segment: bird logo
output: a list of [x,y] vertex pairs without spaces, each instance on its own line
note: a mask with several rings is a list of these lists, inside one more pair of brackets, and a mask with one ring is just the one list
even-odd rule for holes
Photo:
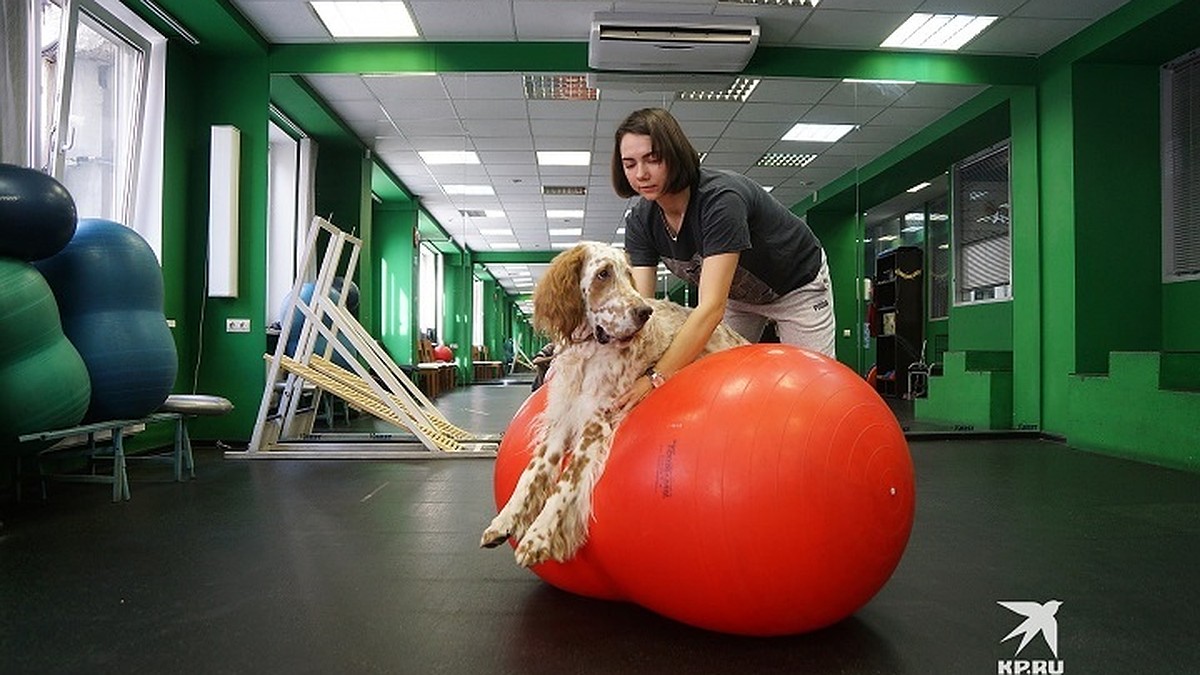
[[999,642],[1003,643],[1018,635],[1023,634],[1015,655],[1019,655],[1024,648],[1040,633],[1053,654],[1057,659],[1057,626],[1056,613],[1063,603],[1056,600],[1051,600],[1042,604],[1026,601],[999,601],[998,604],[1027,618]]

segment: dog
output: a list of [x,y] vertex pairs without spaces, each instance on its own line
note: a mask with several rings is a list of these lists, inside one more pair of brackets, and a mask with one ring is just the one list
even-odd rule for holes
[[[593,488],[602,475],[615,431],[627,412],[614,409],[614,402],[660,359],[691,310],[675,303],[642,297],[634,287],[632,271],[624,252],[609,245],[585,241],[557,256],[534,290],[533,327],[558,343],[552,375],[546,382],[549,397],[545,409],[534,422],[532,458],[520,476],[511,497],[481,536],[481,547],[492,548],[513,537],[517,542],[515,556],[519,565],[529,567],[551,559],[561,562],[570,559],[586,541]],[[722,323],[710,338],[701,355],[748,343],[738,334]]]

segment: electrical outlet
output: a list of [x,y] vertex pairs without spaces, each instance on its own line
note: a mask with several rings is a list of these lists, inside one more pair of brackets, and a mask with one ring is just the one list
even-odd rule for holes
[[226,331],[229,333],[250,333],[251,320],[247,318],[228,318],[226,321]]

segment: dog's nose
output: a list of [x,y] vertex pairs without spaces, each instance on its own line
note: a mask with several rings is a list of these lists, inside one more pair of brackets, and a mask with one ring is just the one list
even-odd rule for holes
[[648,305],[644,305],[636,309],[635,313],[639,326],[645,324],[649,319],[653,313],[653,308]]

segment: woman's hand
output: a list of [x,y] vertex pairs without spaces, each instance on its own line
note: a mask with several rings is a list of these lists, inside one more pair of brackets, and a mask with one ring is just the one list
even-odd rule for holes
[[640,376],[634,382],[632,387],[614,402],[611,411],[615,413],[620,412],[628,413],[643,399],[648,395],[653,388],[653,385],[648,376]]

